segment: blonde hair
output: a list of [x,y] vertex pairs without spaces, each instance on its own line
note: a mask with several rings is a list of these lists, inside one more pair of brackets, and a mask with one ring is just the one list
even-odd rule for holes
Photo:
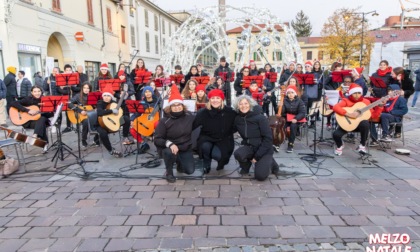
[[[212,108],[210,101],[210,99],[209,99],[205,106],[207,108],[205,109],[211,110]],[[225,105],[223,99],[222,101],[222,105],[221,103],[220,109],[223,109]]]

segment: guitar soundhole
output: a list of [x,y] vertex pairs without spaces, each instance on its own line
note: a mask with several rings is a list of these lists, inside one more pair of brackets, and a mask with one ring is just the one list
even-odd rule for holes
[[108,118],[109,121],[115,125],[117,124],[110,118]]

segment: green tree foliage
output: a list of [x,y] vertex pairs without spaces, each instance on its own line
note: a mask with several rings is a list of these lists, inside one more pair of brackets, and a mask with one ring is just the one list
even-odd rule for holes
[[302,11],[298,12],[294,20],[291,21],[291,26],[295,29],[297,38],[298,37],[307,37],[311,35],[312,31],[312,26],[309,20],[309,17],[305,15],[305,13],[301,10]]

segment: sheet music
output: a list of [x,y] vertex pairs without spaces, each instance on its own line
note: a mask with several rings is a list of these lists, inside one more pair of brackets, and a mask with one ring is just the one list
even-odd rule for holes
[[56,123],[58,119],[61,114],[63,105],[63,103],[60,103],[57,107],[56,112],[55,110],[54,117],[51,119],[50,117],[50,125],[55,125],[55,123]]
[[339,92],[338,90],[325,90],[325,94],[328,99],[327,102],[329,105],[333,106],[338,103],[340,97]]

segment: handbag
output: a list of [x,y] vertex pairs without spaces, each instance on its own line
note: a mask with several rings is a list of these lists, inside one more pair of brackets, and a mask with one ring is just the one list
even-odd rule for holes
[[6,177],[12,174],[18,170],[19,168],[19,162],[13,158],[6,157],[6,159],[0,161],[0,173],[2,177]]

